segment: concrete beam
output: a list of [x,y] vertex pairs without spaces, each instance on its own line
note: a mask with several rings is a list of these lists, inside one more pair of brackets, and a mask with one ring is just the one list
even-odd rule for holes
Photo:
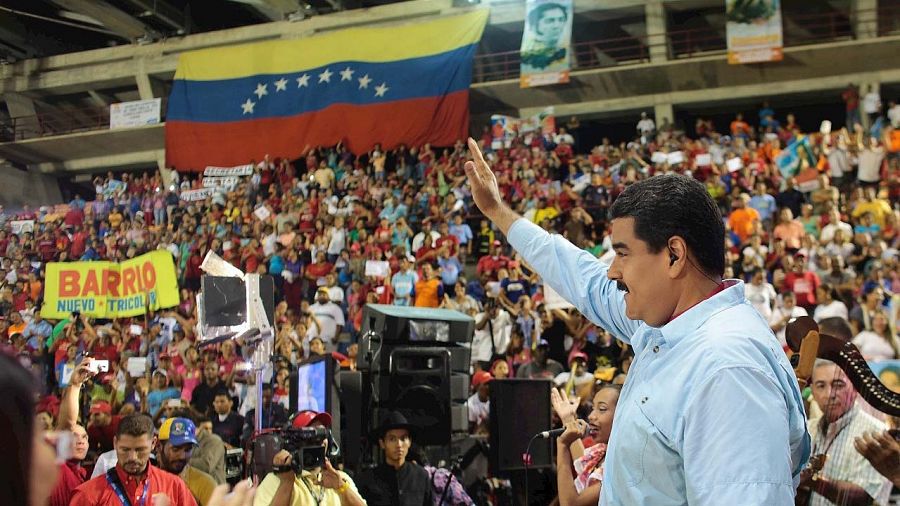
[[648,35],[647,40],[649,48],[651,62],[656,63],[663,62],[668,59],[668,47],[666,39],[666,17],[665,6],[662,0],[654,0],[646,3],[645,7],[646,29]]
[[[780,95],[788,95],[794,93],[833,90],[843,90],[849,81],[864,82],[900,82],[900,69],[894,69],[819,78],[730,86],[726,89],[716,90],[707,89],[703,90],[680,91],[662,94],[643,95],[612,99],[607,99],[564,104],[553,104],[555,116],[566,117],[574,115],[653,108],[680,105],[707,103],[757,97],[762,98]],[[544,107],[520,108],[520,117],[527,117],[539,113]]]
[[46,58],[27,60],[10,65],[0,66],[0,93],[11,91],[51,90],[55,93],[75,93],[95,89],[133,85],[138,59],[144,58],[146,74],[171,80],[176,68],[179,53],[208,48],[278,39],[289,39],[349,27],[404,22],[436,16],[464,13],[473,9],[453,7],[453,0],[417,0],[363,9],[345,11],[294,22],[284,21],[273,23],[251,25],[239,28],[171,38],[154,44],[122,46],[60,55]]
[[144,23],[103,0],[52,0],[57,4],[67,9],[93,18],[100,22],[108,29],[128,40],[134,40],[147,34],[150,30]]
[[118,170],[124,168],[149,167],[157,167],[160,159],[165,159],[165,149],[157,149],[155,150],[137,151],[123,154],[92,157],[55,162],[45,162],[29,166],[29,170],[34,170],[44,173],[75,172],[93,171],[100,169]]
[[296,12],[303,9],[299,0],[235,0],[235,1],[249,5],[262,15],[272,21],[281,21],[287,18],[289,14]]
[[18,140],[32,138],[38,136],[41,130],[34,101],[30,98],[22,94],[11,92],[3,94],[3,99],[6,105],[10,117],[15,123],[15,129]]
[[182,33],[185,29],[184,21],[185,19],[185,14],[164,0],[126,0],[131,4],[150,13],[155,18],[161,21],[173,29]]
[[872,38],[877,36],[878,20],[878,0],[851,0],[851,11],[850,15],[853,31],[857,38],[862,39]]

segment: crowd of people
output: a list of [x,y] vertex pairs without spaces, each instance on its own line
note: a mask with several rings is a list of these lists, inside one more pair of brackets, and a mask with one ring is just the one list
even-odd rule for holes
[[[75,195],[69,204],[0,212],[0,329],[10,354],[37,379],[29,390],[40,399],[25,419],[33,419],[38,431],[71,430],[73,450],[54,483],[22,484],[20,494],[46,490],[52,505],[105,504],[126,493],[135,505],[150,488],[179,504],[216,504],[223,499],[215,486],[226,482],[225,451],[246,447],[253,435],[255,409],[263,409],[263,427],[331,425],[329,413],[289,413],[292,368],[306,361],[330,354],[341,367],[354,370],[365,303],[454,309],[474,317],[471,395],[467,403],[472,434],[488,432],[490,381],[508,377],[552,380],[555,422],[568,428],[557,444],[560,504],[596,504],[602,480],[602,465],[621,386],[626,382],[633,351],[559,298],[474,206],[463,167],[470,154],[462,141],[451,147],[375,148],[357,157],[341,145],[310,149],[298,161],[268,157],[252,162],[253,172],[192,201],[203,180],[190,173],[111,173],[95,178],[92,196]],[[782,116],[764,104],[754,126],[738,114],[723,133],[710,121],[698,120],[693,131],[659,127],[644,115],[631,142],[594,141],[570,130],[522,133],[496,149],[489,128],[478,141],[496,175],[503,200],[542,229],[557,232],[604,263],[616,255],[610,237],[608,207],[627,186],[660,174],[687,174],[702,182],[719,207],[726,225],[726,277],[745,280],[747,298],[786,348],[785,327],[792,318],[809,314],[832,334],[853,342],[868,361],[899,359],[900,245],[900,114],[893,102],[883,119],[880,113],[842,129],[802,132],[791,113]],[[801,487],[813,489],[811,505],[843,497],[866,497],[884,504],[897,477],[897,444],[882,434],[898,422],[866,409],[842,371],[820,363],[808,394],[813,450],[832,447],[820,475],[804,477]],[[107,321],[79,313],[55,322],[41,318],[46,263],[127,259],[157,249],[172,253],[182,297],[180,305]],[[276,289],[274,368],[258,400],[242,349],[231,341],[198,349],[196,296],[203,273],[199,265],[210,250],[242,271],[273,275]],[[255,497],[261,504],[411,504],[438,500],[406,455],[416,430],[395,414],[378,432],[386,463],[363,476],[352,477],[330,463],[316,473],[294,474],[287,455],[279,454]],[[889,387],[900,392],[900,367],[884,367],[879,377]],[[784,153],[803,140],[795,165],[784,168]],[[146,357],[145,373],[133,374],[128,365],[131,358]],[[91,358],[109,360],[109,371],[91,371]],[[453,489],[454,505],[471,501],[462,490]],[[833,428],[840,423],[853,429],[834,436]],[[377,262],[387,262],[387,272],[369,268]],[[34,222],[14,232],[12,222]],[[157,467],[146,467],[152,451]]]

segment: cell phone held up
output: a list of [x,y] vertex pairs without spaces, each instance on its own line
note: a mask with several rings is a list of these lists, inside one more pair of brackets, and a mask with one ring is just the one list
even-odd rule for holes
[[88,362],[87,366],[90,372],[96,374],[109,371],[109,360],[104,360],[92,359]]

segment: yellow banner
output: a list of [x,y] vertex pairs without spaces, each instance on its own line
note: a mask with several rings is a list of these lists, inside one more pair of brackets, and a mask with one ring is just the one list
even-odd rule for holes
[[41,311],[42,317],[53,319],[68,318],[73,311],[99,318],[110,318],[143,315],[148,304],[151,310],[178,306],[180,299],[173,258],[168,251],[158,250],[121,263],[105,262],[78,262],[48,263],[46,268],[45,291],[45,301]]

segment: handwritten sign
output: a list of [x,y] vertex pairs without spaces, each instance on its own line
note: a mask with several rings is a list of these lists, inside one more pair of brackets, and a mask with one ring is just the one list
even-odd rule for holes
[[110,129],[136,127],[160,123],[160,118],[161,98],[156,99],[135,101],[116,103],[110,105]]

